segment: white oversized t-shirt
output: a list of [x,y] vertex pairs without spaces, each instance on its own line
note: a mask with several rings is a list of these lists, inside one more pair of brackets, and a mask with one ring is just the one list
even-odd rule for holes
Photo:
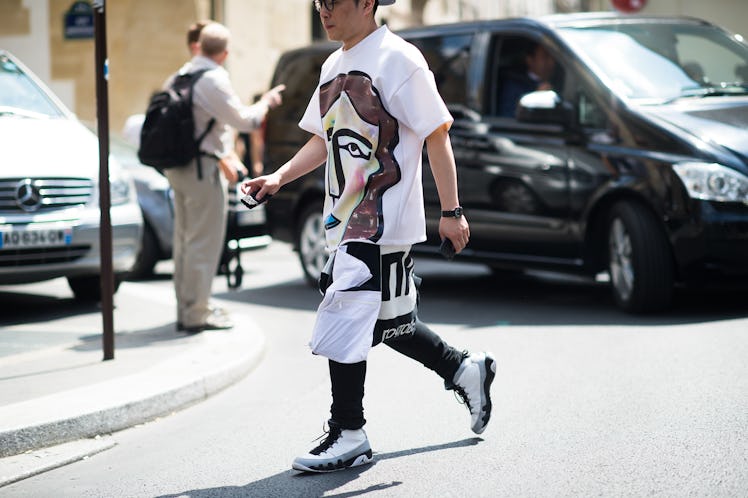
[[329,56],[321,70],[320,82],[298,126],[326,140],[328,153],[326,166],[324,218],[327,244],[331,249],[346,241],[367,241],[383,245],[411,245],[426,240],[421,170],[421,155],[425,138],[443,124],[451,124],[452,118],[437,90],[433,75],[419,50],[383,26],[348,50],[339,49]]

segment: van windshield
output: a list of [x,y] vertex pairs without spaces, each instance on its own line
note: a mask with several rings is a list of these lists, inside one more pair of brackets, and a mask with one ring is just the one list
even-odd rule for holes
[[647,104],[663,103],[682,98],[697,98],[727,95],[742,95],[748,93],[748,47],[739,35],[733,36],[713,26],[705,25],[658,23],[627,23],[589,27],[565,27],[560,30],[561,35],[582,57],[589,66],[620,96]]
[[64,114],[54,105],[43,91],[22,71],[20,67],[7,57],[0,54],[0,117],[7,116],[34,118],[60,117]]

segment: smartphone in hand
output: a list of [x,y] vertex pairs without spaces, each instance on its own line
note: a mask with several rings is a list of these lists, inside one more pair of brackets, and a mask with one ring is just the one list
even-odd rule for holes
[[456,253],[455,249],[452,242],[449,238],[443,239],[439,249],[442,256],[448,260],[452,260]]
[[243,204],[249,209],[251,209],[262,203],[266,202],[272,195],[266,195],[261,199],[257,199],[254,194],[248,194],[240,199]]

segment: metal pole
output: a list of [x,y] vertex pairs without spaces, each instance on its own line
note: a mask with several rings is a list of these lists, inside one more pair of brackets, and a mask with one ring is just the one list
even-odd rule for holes
[[104,360],[114,359],[113,297],[114,289],[114,282],[112,258],[112,242],[110,208],[111,203],[108,160],[109,154],[108,80],[108,66],[106,42],[106,29],[105,0],[93,0],[94,11],[96,78],[97,127],[99,143],[100,247],[101,294],[101,303],[103,327],[103,348]]

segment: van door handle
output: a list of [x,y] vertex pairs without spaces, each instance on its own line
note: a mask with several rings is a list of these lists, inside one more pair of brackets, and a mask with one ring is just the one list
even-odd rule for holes
[[552,171],[561,169],[562,170],[566,168],[567,164],[563,162],[554,163],[552,162],[548,162],[539,164],[536,169],[546,173]]

